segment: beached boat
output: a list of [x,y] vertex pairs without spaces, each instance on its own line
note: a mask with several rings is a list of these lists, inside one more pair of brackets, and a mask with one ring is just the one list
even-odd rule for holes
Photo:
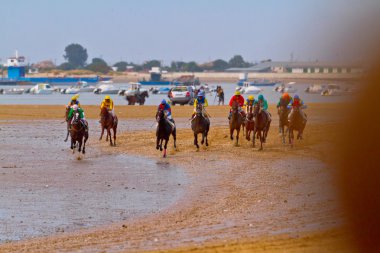
[[244,86],[245,83],[249,83],[250,86],[262,87],[263,86],[273,86],[277,84],[278,84],[278,82],[274,82],[269,80],[263,79],[257,79],[253,81],[252,82],[239,80],[237,84],[239,86]]
[[50,84],[46,83],[38,83],[29,90],[30,95],[31,94],[35,94],[44,95],[52,94],[55,90]]
[[244,82],[243,87],[237,87],[236,90],[240,90],[241,93],[246,94],[257,94],[261,92],[262,90],[262,89],[257,87],[253,85],[252,86],[250,82]]
[[344,94],[345,92],[346,91],[342,90],[340,86],[336,84],[328,84],[326,89],[324,89],[321,93],[322,96],[339,96]]
[[16,95],[23,94],[25,91],[25,89],[15,88],[11,88],[13,89],[5,90],[4,89],[3,94],[10,95]]
[[120,89],[111,84],[102,84],[95,88],[93,92],[96,94],[118,94],[119,90]]
[[295,82],[290,82],[286,84],[281,84],[281,85],[274,88],[274,91],[282,93],[293,93],[297,92],[297,90],[294,86]]
[[146,91],[147,93],[148,91],[148,89],[142,88],[140,83],[130,83],[130,85],[127,90],[125,90],[123,94],[126,96],[132,96],[137,95],[135,94],[139,91],[141,93]]
[[313,84],[313,85],[308,86],[305,90],[306,93],[317,94],[321,94],[322,91],[326,89],[326,85],[317,84]]

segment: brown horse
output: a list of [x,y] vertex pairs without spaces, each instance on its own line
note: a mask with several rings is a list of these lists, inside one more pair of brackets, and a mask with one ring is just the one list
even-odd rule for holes
[[[168,122],[169,120],[164,110],[160,109],[159,109],[156,114],[156,120],[158,124],[157,126],[156,135],[156,149],[162,151],[163,151],[163,157],[165,158],[167,155],[167,145],[171,134],[172,136],[173,134],[174,143],[174,147],[176,150],[176,129],[175,125],[174,127]],[[162,147],[163,143],[164,140],[164,147]],[[174,124],[174,121],[171,122]]]
[[247,105],[247,113],[245,123],[246,134],[246,138],[249,142],[250,140],[250,136],[251,134],[254,130],[254,126],[255,124],[253,114],[253,106],[251,105]]
[[136,103],[140,105],[144,105],[145,103],[146,97],[149,97],[149,95],[148,91],[144,91],[137,95],[130,95],[126,96],[126,100],[128,101],[128,105],[135,105]]
[[203,107],[202,103],[197,103],[195,116],[194,117],[191,121],[191,127],[193,131],[194,137],[194,144],[197,148],[198,151],[199,149],[198,138],[198,134],[201,133],[202,135],[202,139],[201,143],[203,146],[204,142],[207,147],[208,145],[208,134],[210,127],[210,120],[204,116],[205,113]]
[[[278,108],[279,122],[279,130],[281,135],[282,133],[282,141],[284,145],[285,143],[285,136],[288,131],[289,131],[289,124],[288,117],[289,111],[287,107],[282,105]],[[285,126],[287,127],[286,132],[285,130]]]
[[292,148],[294,144],[294,135],[293,131],[298,131],[297,139],[302,139],[302,135],[306,124],[303,119],[300,113],[300,109],[296,106],[293,106],[292,110],[293,110],[292,116],[289,120],[289,142],[291,145]]
[[236,141],[235,145],[238,146],[238,144],[240,129],[243,123],[243,117],[240,112],[239,109],[239,105],[237,101],[234,101],[232,105],[232,111],[231,118],[229,122],[230,132],[230,139],[233,140],[233,134],[236,129]]
[[[85,145],[88,138],[89,137],[88,132],[85,128],[79,117],[79,113],[75,113],[72,118],[71,123],[70,131],[71,141],[71,147],[73,154],[75,151],[76,146],[78,143],[78,152],[83,152],[81,153],[85,154]],[[82,142],[83,144],[83,151],[82,148]]]
[[[100,117],[101,115],[101,120],[100,120],[102,131],[101,130],[101,135],[99,139],[100,140],[102,139],[104,132],[105,128],[107,130],[107,134],[106,141],[108,141],[108,137],[109,137],[111,146],[116,146],[116,136],[118,121],[116,114],[114,119],[111,114],[106,107],[103,107],[101,110]],[[112,142],[111,128],[112,130],[113,128],[113,136],[114,142]]]
[[[254,111],[253,113],[255,121],[253,136],[257,136],[258,139],[260,139],[260,146],[259,150],[262,150],[263,148],[262,144],[265,143],[267,134],[269,130],[269,127],[270,121],[267,114],[263,111],[260,103],[256,103],[254,106]],[[257,138],[253,138],[253,147],[255,147],[255,139]]]

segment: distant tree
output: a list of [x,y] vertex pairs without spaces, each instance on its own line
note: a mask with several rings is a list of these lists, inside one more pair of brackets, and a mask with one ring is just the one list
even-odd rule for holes
[[246,63],[241,55],[236,55],[234,56],[230,59],[228,63],[229,65],[229,67],[234,68],[238,68],[247,67],[247,65],[250,65]]
[[127,70],[128,63],[124,61],[121,61],[116,63],[112,66],[117,67],[117,71],[119,72],[123,72]]
[[196,63],[197,62],[192,61],[187,63],[183,66],[183,70],[189,72],[200,72],[204,70]]
[[108,73],[111,69],[103,59],[99,58],[93,58],[92,61],[92,63],[86,66],[86,69],[96,72],[99,72],[104,74]]
[[174,72],[184,71],[184,67],[186,64],[185,62],[181,61],[174,61],[172,62],[171,63],[170,70]]
[[229,64],[225,61],[221,59],[216,59],[218,60],[213,61],[213,65],[212,70],[219,71],[223,71],[228,68]]
[[65,70],[72,70],[76,68],[71,64],[67,62],[66,62],[64,63],[63,63],[57,67],[58,69]]
[[65,55],[63,55],[64,59],[68,61],[68,63],[72,65],[75,68],[80,68],[85,66],[86,62],[88,57],[87,50],[84,48],[79,44],[78,44],[73,43],[65,47]]
[[142,65],[143,69],[148,70],[152,68],[153,67],[161,67],[161,62],[158,60],[151,60],[146,62]]

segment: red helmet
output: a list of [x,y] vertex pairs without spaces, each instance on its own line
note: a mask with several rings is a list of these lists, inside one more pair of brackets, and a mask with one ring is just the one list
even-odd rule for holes
[[290,95],[288,93],[284,93],[282,96],[283,99],[290,99]]

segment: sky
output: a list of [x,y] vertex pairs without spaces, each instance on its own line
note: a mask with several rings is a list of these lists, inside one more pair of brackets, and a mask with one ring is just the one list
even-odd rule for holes
[[37,62],[43,60],[51,60],[58,64],[64,62],[64,48],[71,43],[78,43],[88,50],[89,57],[88,62],[95,57],[103,58],[110,65],[122,60],[129,62],[142,63],[147,60],[156,59],[163,61],[166,66],[172,61],[196,61],[201,63],[219,59],[228,60],[236,54],[242,55],[246,61],[255,62],[266,59],[279,60],[290,60],[292,55],[294,60],[328,61],[341,56],[339,50],[330,46],[344,33],[350,34],[350,24],[359,22],[375,9],[378,9],[380,1],[375,0],[186,0],[40,0],[14,0],[1,2],[0,15],[0,58],[3,63],[7,57],[12,56],[16,50],[30,62]]

